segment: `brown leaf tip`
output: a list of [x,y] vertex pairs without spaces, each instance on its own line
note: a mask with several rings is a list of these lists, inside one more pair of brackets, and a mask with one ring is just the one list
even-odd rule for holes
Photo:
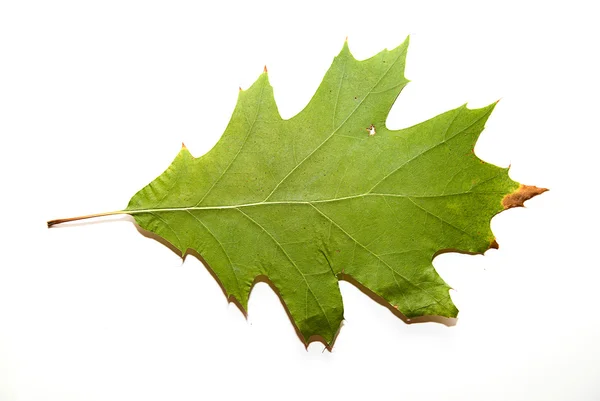
[[505,196],[502,201],[502,204],[505,210],[510,208],[517,207],[523,207],[524,202],[544,192],[549,190],[545,188],[541,188],[534,186],[530,186],[521,184],[519,188],[515,191]]
[[489,248],[492,249],[499,249],[499,245],[497,241],[496,240],[495,238],[490,244]]
[[265,65],[263,69],[264,74],[265,73],[268,73],[267,66]]

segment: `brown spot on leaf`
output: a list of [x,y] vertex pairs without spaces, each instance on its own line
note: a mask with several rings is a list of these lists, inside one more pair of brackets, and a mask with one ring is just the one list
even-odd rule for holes
[[541,188],[534,186],[530,186],[521,184],[519,188],[515,191],[505,196],[502,201],[502,204],[505,210],[510,208],[517,207],[523,207],[524,202],[544,192],[549,190],[545,188]]

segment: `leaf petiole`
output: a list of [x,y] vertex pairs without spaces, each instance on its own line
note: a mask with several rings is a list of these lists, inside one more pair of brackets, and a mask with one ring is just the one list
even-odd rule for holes
[[75,221],[106,216],[124,214],[128,214],[129,212],[121,210],[123,211],[118,211],[108,212],[93,214],[86,215],[74,217],[59,219],[49,220],[47,223],[48,228],[58,224]]

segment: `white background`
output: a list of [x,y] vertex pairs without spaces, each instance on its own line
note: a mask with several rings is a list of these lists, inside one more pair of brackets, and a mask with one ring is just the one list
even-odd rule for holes
[[[592,2],[416,2],[256,2],[159,2],[151,1],[53,2],[4,1],[0,7],[1,248],[0,253],[0,400],[320,400],[325,399],[450,400],[600,400],[600,353],[598,234],[597,162],[599,145],[598,23]],[[403,128],[465,103],[475,108],[501,99],[475,149],[479,157],[501,166],[512,164],[511,177],[519,182],[551,188],[550,192],[494,218],[491,225],[501,247],[482,256],[444,254],[433,261],[443,278],[455,288],[451,295],[461,311],[454,328],[432,323],[407,325],[348,283],[341,282],[346,318],[332,353],[316,342],[304,349],[276,296],[266,284],[258,284],[252,292],[247,321],[234,304],[228,304],[218,284],[198,260],[190,256],[184,261],[163,245],[139,234],[127,216],[47,230],[47,219],[122,209],[135,192],[167,168],[183,141],[196,157],[208,151],[220,137],[236,102],[238,87],[248,88],[266,64],[282,116],[291,117],[307,103],[347,35],[351,51],[359,60],[399,44],[411,34],[406,76],[412,81],[397,101],[387,122],[390,128]]]

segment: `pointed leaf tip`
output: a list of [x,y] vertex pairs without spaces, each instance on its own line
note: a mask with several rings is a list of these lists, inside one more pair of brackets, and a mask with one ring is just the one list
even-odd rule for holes
[[267,67],[265,64],[263,70],[264,73],[268,73]]
[[351,54],[350,49],[349,51],[348,38],[347,36],[344,42],[343,46],[339,54],[338,53],[338,57],[343,54]]

